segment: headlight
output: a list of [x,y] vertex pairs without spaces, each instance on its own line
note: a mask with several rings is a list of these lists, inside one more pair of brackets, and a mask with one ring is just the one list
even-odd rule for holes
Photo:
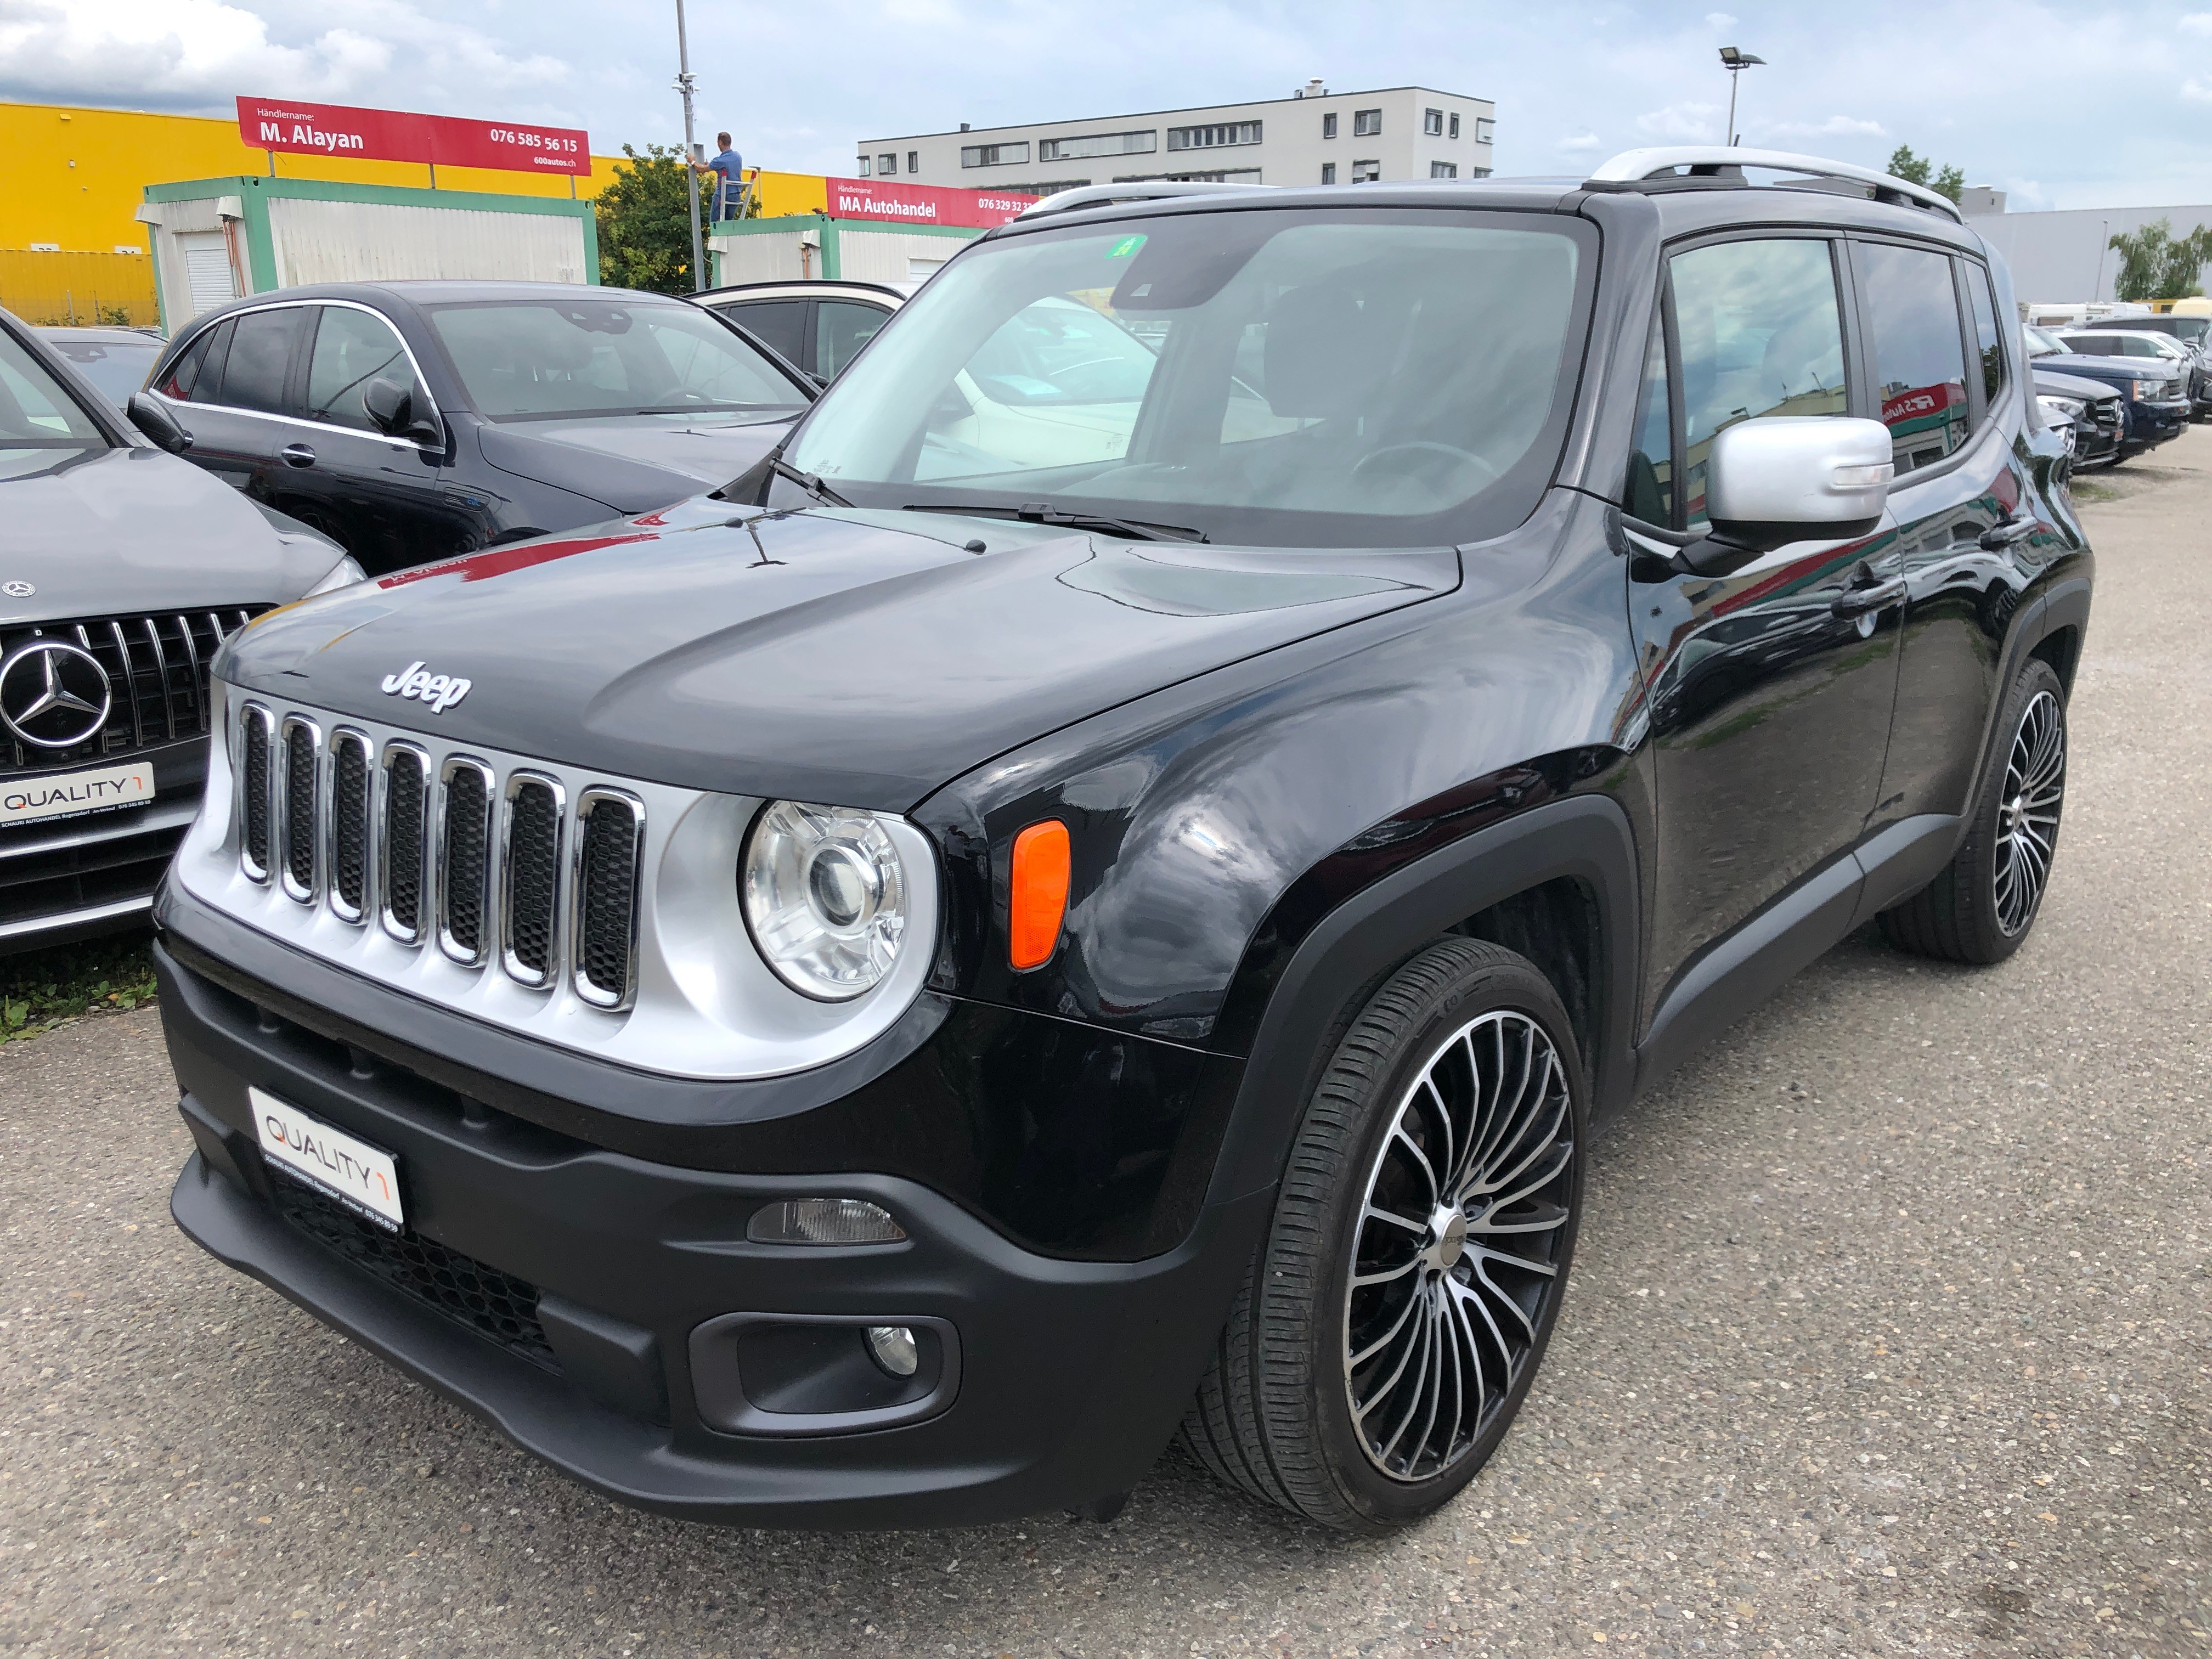
[[366,573],[355,559],[349,556],[342,559],[303,595],[303,599],[315,597],[366,580]]
[[2087,406],[2086,401],[2053,395],[2039,395],[2038,401],[2044,410],[2055,422],[2069,423],[2081,414]]
[[738,876],[746,920],[761,955],[784,981],[805,995],[825,1000],[847,1000],[862,994],[883,980],[896,960],[907,924],[906,882],[900,856],[890,836],[872,814],[832,806],[778,801],[763,809],[749,835]]

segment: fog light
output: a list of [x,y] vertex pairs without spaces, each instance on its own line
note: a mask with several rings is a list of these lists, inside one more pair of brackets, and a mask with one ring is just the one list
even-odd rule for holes
[[915,1333],[905,1326],[874,1326],[866,1328],[866,1342],[872,1359],[890,1376],[902,1379],[913,1376],[918,1369],[919,1357]]
[[756,1212],[748,1223],[747,1236],[751,1242],[803,1245],[848,1245],[900,1242],[908,1236],[887,1210],[869,1201],[848,1198],[808,1198],[773,1202]]

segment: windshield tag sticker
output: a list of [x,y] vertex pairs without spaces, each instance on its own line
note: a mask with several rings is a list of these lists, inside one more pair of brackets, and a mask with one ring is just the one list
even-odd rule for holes
[[1133,234],[1119,239],[1108,251],[1107,257],[1113,258],[1127,258],[1133,256],[1146,245],[1147,235],[1141,234]]
[[472,687],[472,682],[465,678],[426,673],[424,662],[417,660],[398,673],[383,677],[380,689],[387,695],[422,701],[433,714],[441,714],[461,701]]

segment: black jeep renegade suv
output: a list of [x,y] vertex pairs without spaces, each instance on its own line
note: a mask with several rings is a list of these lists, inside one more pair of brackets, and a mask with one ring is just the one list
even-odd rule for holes
[[1504,1434],[1559,1316],[1593,1129],[1779,982],[1871,918],[1901,947],[1972,963],[2005,958],[2033,924],[2059,827],[2068,690],[2089,611],[2092,560],[2067,501],[2064,441],[2035,415],[2005,271],[1948,204],[1905,183],[1787,155],[1652,151],[1589,179],[1306,191],[1075,191],[969,246],[890,323],[769,459],[711,498],[399,574],[263,617],[216,665],[226,742],[159,906],[162,1012],[196,1146],[173,1201],[190,1236],[599,1491],[675,1516],[801,1527],[967,1522],[1063,1506],[1108,1513],[1176,1432],[1219,1475],[1320,1522],[1374,1530],[1427,1514],[1467,1483]]

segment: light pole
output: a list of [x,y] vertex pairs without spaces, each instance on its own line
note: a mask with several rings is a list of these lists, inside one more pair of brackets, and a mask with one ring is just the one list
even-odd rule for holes
[[1727,142],[1731,148],[1741,141],[1735,127],[1738,76],[1743,69],[1753,66],[1764,66],[1765,60],[1754,55],[1741,52],[1735,46],[1719,47],[1719,58],[1730,75],[1730,99],[1729,110]]
[[695,292],[703,292],[709,285],[705,270],[694,131],[694,78],[689,70],[684,0],[675,0],[679,51],[679,73],[674,83],[682,96],[684,110],[684,163],[689,194],[690,219],[694,269]]

